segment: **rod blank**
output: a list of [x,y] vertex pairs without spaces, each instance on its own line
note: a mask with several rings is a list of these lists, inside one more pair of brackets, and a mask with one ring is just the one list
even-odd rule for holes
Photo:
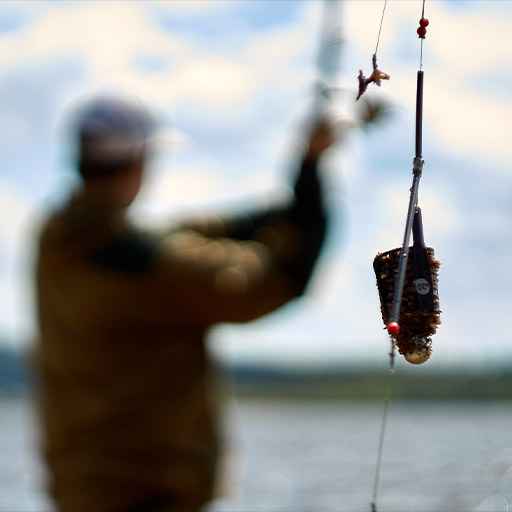
[[407,265],[409,253],[409,246],[414,217],[418,202],[418,190],[421,177],[423,164],[422,158],[422,130],[423,96],[423,71],[419,70],[417,74],[416,115],[416,134],[415,155],[413,167],[413,182],[410,191],[410,195],[402,248],[400,255],[398,271],[396,275],[393,296],[393,300],[390,317],[390,322],[399,322],[402,297],[406,274]]
[[416,103],[416,131],[415,154],[416,158],[421,159],[422,155],[422,128],[423,106],[423,79],[424,73],[420,69],[417,74],[417,80]]

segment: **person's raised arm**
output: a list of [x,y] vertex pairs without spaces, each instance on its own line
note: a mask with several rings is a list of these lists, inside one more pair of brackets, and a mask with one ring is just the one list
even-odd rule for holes
[[[262,214],[243,224],[230,225],[228,220],[221,230],[202,232],[200,228],[176,230],[149,245],[141,240],[134,246],[134,240],[109,249],[106,253],[100,253],[102,266],[125,274],[111,286],[115,298],[105,300],[114,304],[117,311],[129,311],[130,315],[152,321],[172,322],[187,325],[207,326],[220,322],[247,322],[270,312],[303,293],[311,275],[325,236],[327,221],[319,172],[319,158],[334,140],[330,126],[321,122],[312,131],[295,179],[292,200],[286,207]],[[133,255],[137,264],[125,269],[119,267],[116,261],[126,259],[127,254]]]
[[313,126],[302,154],[294,177],[292,199],[287,203],[254,212],[239,214],[231,217],[211,216],[195,219],[185,224],[184,228],[208,238],[226,238],[242,241],[256,241],[264,244],[272,253],[281,271],[294,281],[297,288],[304,289],[311,275],[326,234],[328,217],[319,173],[320,161],[325,150],[335,141],[333,126],[327,120],[320,120]]

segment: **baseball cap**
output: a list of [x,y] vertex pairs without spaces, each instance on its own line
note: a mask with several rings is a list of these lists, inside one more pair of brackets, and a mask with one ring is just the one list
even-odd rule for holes
[[99,162],[122,161],[137,157],[144,148],[156,129],[156,122],[146,109],[135,101],[121,98],[103,96],[91,99],[79,108],[74,118],[74,127],[75,135],[78,139],[79,151],[81,157],[91,161]]

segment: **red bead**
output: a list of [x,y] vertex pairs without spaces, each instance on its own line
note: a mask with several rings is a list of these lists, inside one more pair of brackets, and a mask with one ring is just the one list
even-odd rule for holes
[[419,22],[420,26],[426,28],[429,24],[429,20],[425,18],[421,18]]
[[417,29],[417,33],[420,38],[424,39],[426,35],[427,31],[425,27],[421,27],[421,26]]
[[391,322],[387,325],[387,329],[388,333],[392,336],[396,336],[398,335],[400,331],[400,327],[398,323],[396,322]]

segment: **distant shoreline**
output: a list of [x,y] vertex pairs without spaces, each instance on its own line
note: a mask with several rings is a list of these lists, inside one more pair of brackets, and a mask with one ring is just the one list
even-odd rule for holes
[[250,367],[232,367],[227,369],[227,381],[234,394],[243,398],[295,399],[365,401],[381,400],[391,384],[394,400],[466,400],[471,401],[512,400],[512,369],[502,370],[494,369],[490,372],[445,370],[428,372],[412,369],[399,369],[392,375],[386,370],[369,367],[349,368],[335,368],[300,371],[287,369],[285,370]]
[[[241,399],[300,400],[329,400],[368,401],[381,400],[389,386],[393,387],[393,400],[430,400],[505,401],[512,400],[512,366],[478,368],[474,367],[464,368],[413,367],[400,364],[393,375],[384,367],[353,365],[323,366],[317,365],[297,367],[273,364],[230,364],[222,363],[218,365],[222,394],[235,396]],[[0,346],[0,398],[28,395],[31,389],[31,377],[21,352]]]

